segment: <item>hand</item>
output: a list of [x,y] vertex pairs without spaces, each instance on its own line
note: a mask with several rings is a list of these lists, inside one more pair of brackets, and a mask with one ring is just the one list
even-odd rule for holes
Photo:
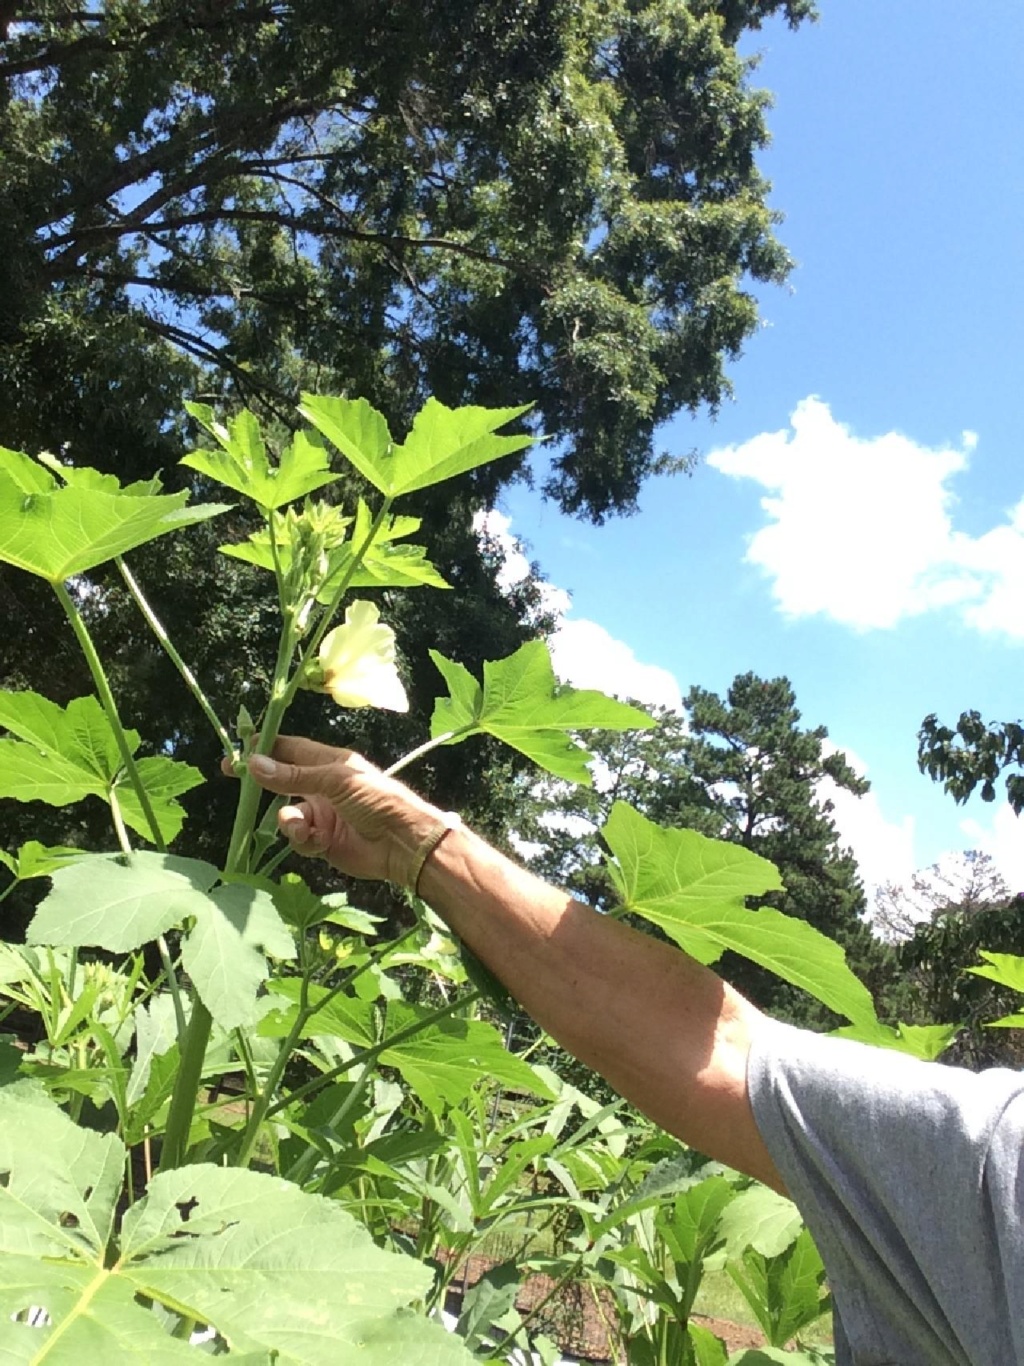
[[269,792],[303,798],[282,808],[278,814],[279,829],[297,853],[324,859],[344,873],[357,878],[378,879],[405,885],[415,850],[442,813],[395,779],[388,777],[359,754],[299,737],[278,737],[272,757],[252,756],[247,764],[252,778]]

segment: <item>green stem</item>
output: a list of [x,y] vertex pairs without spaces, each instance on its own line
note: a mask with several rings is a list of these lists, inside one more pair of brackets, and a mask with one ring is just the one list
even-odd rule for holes
[[434,749],[449,743],[456,737],[460,737],[477,729],[471,725],[453,731],[449,731],[427,741],[412,750],[398,760],[384,771],[384,776],[393,776],[412,763]]
[[[386,497],[379,511],[295,669],[289,675],[297,641],[293,604],[286,604],[271,692],[255,753],[267,755],[272,751],[284,716],[305,673],[307,662],[316,653],[333,615],[390,508],[392,500]],[[181,1051],[181,1063],[170,1103],[161,1162],[161,1169],[179,1166],[184,1162],[212,1024],[209,1012],[194,992],[192,1014]],[[249,851],[262,793],[260,786],[243,769],[237,806],[225,867],[225,875],[249,872]]]
[[122,761],[150,829],[152,842],[161,853],[167,851],[149,795],[143,784],[124,730],[109,683],[92,639],[78,609],[63,583],[52,583],[52,585],[74,631],[87,662],[105,712],[114,734]]
[[312,1017],[324,1009],[343,991],[347,989],[362,973],[394,951],[418,930],[418,925],[414,925],[397,939],[382,947],[379,952],[370,956],[365,963],[347,975],[314,1005],[310,1006],[308,998],[310,981],[308,975],[303,977],[296,1019],[287,1037],[283,1042],[263,1088],[255,1103],[247,1124],[235,1163],[239,1166],[246,1166],[258,1137],[259,1128],[267,1117],[269,1108],[292,1051],[299,1039],[305,1026]]
[[149,626],[178,671],[220,739],[228,759],[235,758],[235,748],[231,738],[202,689],[196,677],[174,646],[166,630],[147,601],[137,581],[119,555],[115,561],[125,583]]
[[516,1338],[522,1334],[529,1323],[536,1318],[563,1289],[578,1272],[583,1263],[583,1257],[579,1256],[568,1269],[552,1286],[549,1292],[523,1316],[518,1325],[503,1338],[483,1360],[488,1361],[498,1360],[510,1349]]
[[[365,1090],[367,1082],[375,1070],[371,1059],[363,1068],[343,1101],[330,1117],[325,1127],[329,1130],[335,1130],[342,1124]],[[318,1150],[310,1144],[288,1172],[287,1179],[301,1187],[316,1165]]]
[[440,1020],[453,1014],[457,1008],[473,1003],[480,998],[482,992],[475,990],[435,1010],[429,1015],[354,1055],[350,1059],[319,1075],[270,1105],[265,1118],[270,1118],[293,1103],[306,1097],[354,1067],[373,1061],[382,1053],[416,1035]]
[[[156,940],[162,965],[172,1000],[176,1023],[177,1040],[180,1048],[185,1034],[186,1022],[178,981],[175,974],[168,944],[164,935],[160,933]],[[131,865],[134,855],[115,789],[111,786],[108,796],[113,821],[118,840],[127,863]]]
[[[180,1065],[170,1103],[161,1159],[161,1170],[179,1166],[184,1162],[188,1147],[188,1139],[202,1078],[202,1071],[213,1022],[208,1009],[193,990],[192,1013],[181,1049]],[[255,752],[265,754],[272,750],[288,701],[287,680],[295,643],[292,619],[286,614],[280,638],[271,695]],[[244,770],[241,775],[240,790],[225,868],[225,876],[248,871],[249,850],[263,789]]]

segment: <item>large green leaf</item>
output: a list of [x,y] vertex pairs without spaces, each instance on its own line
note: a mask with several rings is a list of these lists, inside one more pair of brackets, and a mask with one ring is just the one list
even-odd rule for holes
[[101,947],[115,953],[131,952],[187,919],[198,917],[205,909],[206,894],[219,875],[215,866],[199,860],[139,851],[128,866],[113,855],[95,855],[53,872],[51,893],[39,905],[26,933],[29,944]]
[[[64,708],[35,692],[0,692],[0,724],[20,739],[0,739],[0,796],[25,801],[40,800],[58,807],[93,795],[108,803],[114,790],[125,822],[145,838],[153,836],[135,791],[124,772],[114,731],[97,698],[90,696],[74,699]],[[163,839],[170,842],[179,832],[186,813],[175,797],[199,785],[204,778],[196,768],[165,756],[153,756],[137,761],[138,773],[151,801]],[[129,729],[125,733],[133,754],[139,744],[139,733]]]
[[[419,1098],[435,1113],[440,1113],[447,1105],[458,1105],[482,1079],[497,1081],[506,1086],[550,1099],[551,1093],[541,1077],[525,1062],[507,1050],[500,1033],[486,1022],[449,1018],[437,1022],[383,1052],[380,1059],[383,1064],[396,1067]],[[391,1003],[387,1017],[387,1034],[396,1034],[430,1013],[426,1009],[400,1001]]]
[[0,559],[56,584],[169,532],[213,516],[227,509],[225,505],[187,505],[188,491],[167,495],[148,491],[153,485],[121,487],[112,476],[97,476],[92,480],[76,478],[62,486],[41,465],[21,453],[6,451],[0,465]]
[[[409,1308],[425,1296],[432,1272],[414,1260],[377,1249],[368,1233],[334,1201],[304,1193],[281,1179],[242,1170],[195,1164],[155,1176],[145,1197],[126,1211],[119,1230],[115,1222],[126,1153],[118,1138],[77,1128],[62,1112],[19,1084],[0,1093],[0,1361],[85,1366],[134,1361],[160,1366],[197,1359],[195,1347],[170,1333],[182,1319],[212,1327],[227,1359],[245,1366],[329,1366],[356,1361],[371,1366],[413,1361],[419,1366],[457,1366],[472,1360],[458,1339]],[[41,1327],[24,1321],[32,1309],[46,1315]]]
[[589,785],[592,779],[586,766],[592,756],[571,737],[579,731],[647,729],[657,724],[649,714],[596,691],[574,689],[556,682],[547,645],[541,640],[528,641],[506,659],[484,662],[482,686],[465,667],[431,650],[431,657],[447,682],[450,696],[436,700],[431,723],[431,737],[452,736],[448,743],[457,743],[476,733],[489,733],[533,760],[539,766],[569,781]]
[[949,1046],[962,1027],[958,1023],[947,1024],[911,1025],[900,1022],[895,1026],[888,1025],[879,1020],[865,1020],[831,1031],[832,1035],[902,1052],[926,1061],[933,1061]]
[[99,947],[116,953],[134,950],[186,921],[191,928],[182,945],[182,960],[204,1004],[223,1029],[254,1025],[257,1015],[257,992],[269,973],[263,951],[281,959],[294,957],[294,945],[267,892],[234,883],[211,890],[220,873],[213,865],[197,860],[142,851],[127,866],[113,856],[95,856],[55,871],[51,893],[41,902],[27,931],[28,943]]
[[1024,994],[1024,956],[990,951],[982,949],[978,952],[985,962],[981,965],[969,967],[968,972]]
[[393,498],[430,486],[533,444],[527,435],[498,436],[497,429],[525,413],[531,405],[496,409],[465,407],[453,410],[431,397],[418,413],[405,444],[394,445],[385,419],[364,399],[322,397],[306,393],[299,409],[303,416],[331,441],[375,488]]
[[330,471],[327,451],[319,439],[300,431],[283,451],[276,466],[270,463],[257,419],[250,411],[244,410],[229,420],[226,427],[215,419],[212,408],[202,403],[185,403],[187,410],[219,443],[220,449],[196,451],[183,458],[181,463],[250,498],[265,510],[278,508],[336,480],[338,476]]
[[[425,1025],[423,1029],[382,1050],[379,1061],[398,1070],[427,1107],[436,1113],[465,1099],[482,1079],[497,1080],[505,1085],[545,1097],[552,1094],[543,1078],[529,1065],[506,1049],[500,1034],[494,1027],[482,1021],[448,1018]],[[335,1036],[363,1049],[375,1044],[373,1003],[342,994],[332,996],[323,988],[314,984],[309,991],[309,1003],[327,1002],[307,1023],[302,1037]],[[292,1003],[290,1007],[268,1013],[260,1022],[259,1034],[279,1037],[286,1035],[295,1020],[301,987],[296,979],[283,979],[270,983],[270,993]],[[388,1005],[385,1039],[404,1033],[433,1014],[428,1009],[395,1000]]]
[[779,1255],[794,1242],[804,1225],[798,1210],[792,1201],[763,1185],[755,1184],[736,1194],[723,1211],[720,1228],[726,1243],[727,1252],[730,1257],[739,1257],[749,1246],[767,1257]]
[[848,968],[842,948],[807,924],[771,908],[747,910],[744,899],[778,889],[782,886],[776,867],[740,845],[708,838],[693,831],[661,828],[623,802],[615,803],[602,833],[614,859],[609,868],[624,908],[656,923],[691,956],[705,963],[714,962],[726,949],[739,953],[803,989],[854,1022],[876,1020],[870,993]]
[[295,957],[294,941],[275,910],[271,896],[265,891],[234,884],[216,888],[197,911],[195,924],[182,946],[182,962],[203,1002],[215,1020],[225,1029],[254,1025],[258,1017],[257,993],[268,975],[265,953],[282,960]]

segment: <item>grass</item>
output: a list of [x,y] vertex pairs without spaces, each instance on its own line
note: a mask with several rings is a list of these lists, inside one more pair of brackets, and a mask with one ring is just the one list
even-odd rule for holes
[[[758,1327],[756,1319],[739,1289],[724,1270],[705,1272],[695,1301],[694,1312],[703,1315],[715,1317],[746,1326]],[[816,1346],[830,1346],[833,1341],[833,1327],[831,1314],[825,1314],[802,1331],[800,1337],[805,1344]]]

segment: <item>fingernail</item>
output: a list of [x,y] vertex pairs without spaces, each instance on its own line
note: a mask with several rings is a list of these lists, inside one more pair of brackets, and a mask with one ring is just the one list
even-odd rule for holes
[[256,777],[273,778],[276,773],[278,767],[275,761],[264,755],[254,755],[249,758],[249,770]]

